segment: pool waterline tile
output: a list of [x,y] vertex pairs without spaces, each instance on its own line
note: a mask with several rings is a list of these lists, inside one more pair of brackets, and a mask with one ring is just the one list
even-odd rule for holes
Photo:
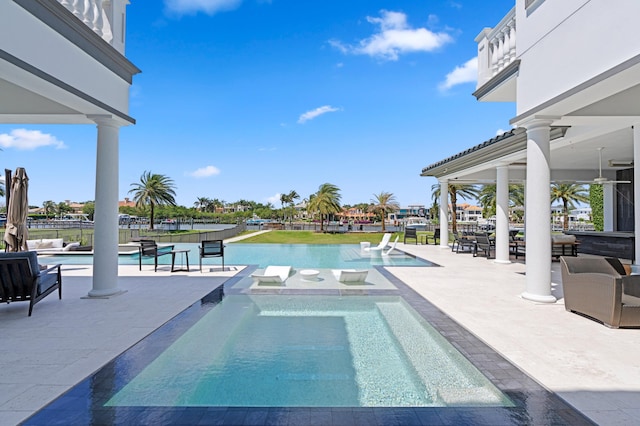
[[[533,380],[448,317],[381,266],[375,268],[395,286],[395,290],[368,290],[367,295],[399,295],[435,328],[464,353],[466,358],[492,381],[494,385],[515,402],[515,407],[496,407],[480,408],[474,407],[396,408],[388,407],[366,408],[354,407],[347,416],[351,424],[373,424],[418,424],[428,419],[440,419],[435,424],[594,424],[554,394],[541,387]],[[113,393],[113,387],[119,360],[127,356],[127,352],[26,420],[23,424],[61,424],[70,419],[97,418],[117,420],[112,423],[126,424],[121,419],[136,419],[145,422],[159,420],[170,423],[185,413],[185,407],[102,407],[107,397]],[[328,419],[327,413],[331,414],[336,408],[272,407],[189,407],[190,418],[198,421],[192,424],[291,424],[291,419],[306,415],[311,410],[320,414],[314,418]],[[215,305],[215,300],[223,294],[244,293],[244,291],[233,287],[249,274],[252,268],[247,268],[239,275],[225,282],[224,290],[218,289],[189,308],[145,339],[140,343],[153,349],[154,355],[161,352]],[[150,361],[156,356],[136,347],[130,349]],[[317,289],[288,290],[292,294],[317,294]],[[329,423],[324,422],[320,424],[344,424],[345,416],[339,415]],[[62,411],[59,404],[70,395],[74,395],[74,403],[67,403]],[[133,368],[126,376],[133,377],[140,371]],[[495,374],[506,375],[509,379],[496,379]],[[350,294],[341,292],[345,297]],[[487,364],[493,365],[489,370]]]

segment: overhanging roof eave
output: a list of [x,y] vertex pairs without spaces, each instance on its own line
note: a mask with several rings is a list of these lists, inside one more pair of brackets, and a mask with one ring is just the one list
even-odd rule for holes
[[[509,155],[526,150],[527,140],[526,129],[522,128],[517,128],[512,130],[480,144],[424,168],[420,176],[427,177],[434,177],[439,178],[470,169],[471,168],[490,163]],[[552,126],[550,133],[550,139],[554,140],[564,136],[568,128],[567,126]]]

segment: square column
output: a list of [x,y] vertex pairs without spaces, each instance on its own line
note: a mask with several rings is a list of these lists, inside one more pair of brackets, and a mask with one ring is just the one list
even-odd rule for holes
[[556,299],[551,293],[551,226],[550,219],[551,215],[550,198],[550,126],[553,120],[544,120],[536,119],[524,124],[527,130],[527,158],[526,175],[527,181],[525,197],[526,256],[526,291],[521,294],[523,298],[537,302],[555,303]]

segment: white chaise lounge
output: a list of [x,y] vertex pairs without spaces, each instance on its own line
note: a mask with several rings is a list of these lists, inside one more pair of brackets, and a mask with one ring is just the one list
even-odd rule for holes
[[377,246],[373,247],[365,247],[364,250],[366,252],[379,250],[380,251],[386,248],[389,243],[390,240],[392,235],[391,233],[385,233],[381,241]]
[[399,239],[399,237],[398,235],[388,251],[384,252],[382,252],[382,256],[387,256],[394,250],[395,250],[397,244]]
[[368,270],[342,269],[344,270],[332,270],[333,274],[338,281],[344,283],[362,283],[367,279]]
[[284,283],[289,276],[291,270],[291,266],[267,266],[267,267],[262,274],[255,273],[251,275],[258,284],[280,284]]

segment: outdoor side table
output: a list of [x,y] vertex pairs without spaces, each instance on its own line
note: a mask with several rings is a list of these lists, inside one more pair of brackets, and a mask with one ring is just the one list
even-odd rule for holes
[[[190,249],[181,249],[177,250],[171,250],[172,261],[171,262],[171,272],[182,271],[190,272],[189,271],[189,263],[188,254],[190,251]],[[181,266],[179,269],[175,269],[175,259],[177,254],[181,254]],[[184,267],[184,259],[186,259],[186,270]]]

